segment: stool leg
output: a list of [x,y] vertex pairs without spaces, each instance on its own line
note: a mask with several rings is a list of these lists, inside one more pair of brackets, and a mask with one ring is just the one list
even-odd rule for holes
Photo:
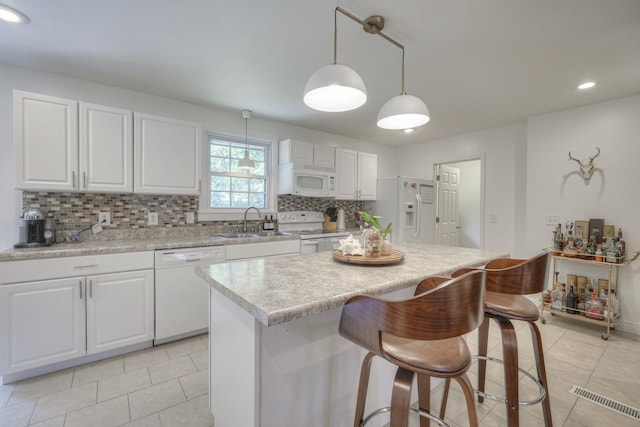
[[368,387],[369,378],[370,374],[371,362],[375,354],[370,352],[364,357],[361,367],[356,406],[354,422],[354,427],[360,427],[364,417],[364,411]]
[[543,412],[545,423],[545,427],[552,427],[552,419],[550,402],[549,387],[547,381],[546,370],[541,336],[538,328],[535,322],[528,322],[530,327],[534,349],[538,378],[545,390],[546,394],[544,399],[542,402]]
[[447,404],[450,385],[450,379],[447,378],[445,381],[443,393],[440,410],[439,417],[440,419],[444,420],[446,415],[446,408]]
[[[478,427],[478,422],[473,389],[470,381],[467,375],[463,374],[462,376],[455,378],[461,387],[464,393],[466,401],[468,413],[469,425],[471,427]],[[443,413],[440,418],[444,420]]]
[[[478,329],[478,355],[486,358],[488,345],[489,321],[489,317],[485,315],[483,322]],[[478,390],[484,394],[485,389],[486,367],[486,359],[478,359]],[[484,401],[484,397],[482,395],[478,395],[478,400],[481,404]]]
[[414,374],[414,372],[406,370],[402,368],[398,368],[395,378],[393,388],[391,400],[391,408],[390,427],[408,427],[409,419],[409,412],[411,396],[411,391]]
[[509,427],[519,427],[519,401],[518,378],[518,356],[517,339],[514,327],[510,320],[500,316],[494,317],[500,328],[502,340],[504,368],[504,375],[507,411],[507,419]]
[[[431,382],[431,377],[423,374],[418,374],[418,387],[419,409],[426,412],[430,412],[430,402],[431,388],[430,390]],[[430,419],[426,417],[420,417],[420,427],[430,427]]]

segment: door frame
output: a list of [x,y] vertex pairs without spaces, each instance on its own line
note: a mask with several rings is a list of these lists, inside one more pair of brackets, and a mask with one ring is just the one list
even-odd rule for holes
[[435,209],[434,222],[435,236],[438,236],[439,230],[439,224],[435,222],[440,212],[439,199],[440,183],[438,179],[438,169],[440,165],[449,165],[471,161],[480,161],[480,194],[479,241],[480,250],[485,248],[485,229],[486,191],[485,187],[486,181],[486,154],[483,153],[479,155],[463,156],[453,160],[434,163],[433,168],[433,173],[435,189]]

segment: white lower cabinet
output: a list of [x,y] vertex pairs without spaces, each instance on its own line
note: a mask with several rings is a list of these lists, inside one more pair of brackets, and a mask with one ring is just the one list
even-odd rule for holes
[[86,355],[85,333],[86,329],[85,314],[84,278],[75,278],[62,279],[0,286],[0,376]]
[[154,336],[154,270],[139,271],[86,277],[87,295],[86,302],[87,354],[93,354],[142,342],[153,340]]
[[[0,363],[0,376],[18,373],[59,363],[152,341],[154,337],[154,285],[153,252],[148,252],[21,261],[0,263]],[[46,277],[65,277],[50,279]]]

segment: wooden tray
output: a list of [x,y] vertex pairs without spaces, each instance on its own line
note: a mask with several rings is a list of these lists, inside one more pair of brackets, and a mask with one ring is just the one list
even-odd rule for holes
[[343,255],[341,250],[334,250],[332,253],[333,259],[341,262],[348,263],[366,265],[382,265],[400,263],[405,259],[405,254],[402,252],[393,250],[390,255],[381,255],[377,257],[367,257],[359,255]]

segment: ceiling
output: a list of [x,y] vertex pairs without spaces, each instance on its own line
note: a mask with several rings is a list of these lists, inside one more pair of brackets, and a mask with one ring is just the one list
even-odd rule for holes
[[[537,114],[640,93],[640,0],[346,0],[337,2],[326,0],[134,0],[89,1],[85,0],[0,0],[30,16],[30,25],[13,25],[0,21],[0,62],[37,69],[164,96],[229,111],[253,110],[253,116],[387,145],[398,146],[509,124]],[[332,62],[334,9],[337,4],[363,19],[371,15],[382,15],[386,21],[384,32],[406,46],[406,91],[424,100],[430,109],[432,121],[411,134],[380,129],[375,125],[378,109],[401,90],[401,50],[381,37],[368,34],[358,24],[338,13],[338,63],[350,66],[361,75],[367,87],[368,102],[358,110],[342,113],[322,113],[306,107],[302,100],[303,89],[312,72]],[[588,91],[576,91],[576,84],[593,79],[600,84]]]

